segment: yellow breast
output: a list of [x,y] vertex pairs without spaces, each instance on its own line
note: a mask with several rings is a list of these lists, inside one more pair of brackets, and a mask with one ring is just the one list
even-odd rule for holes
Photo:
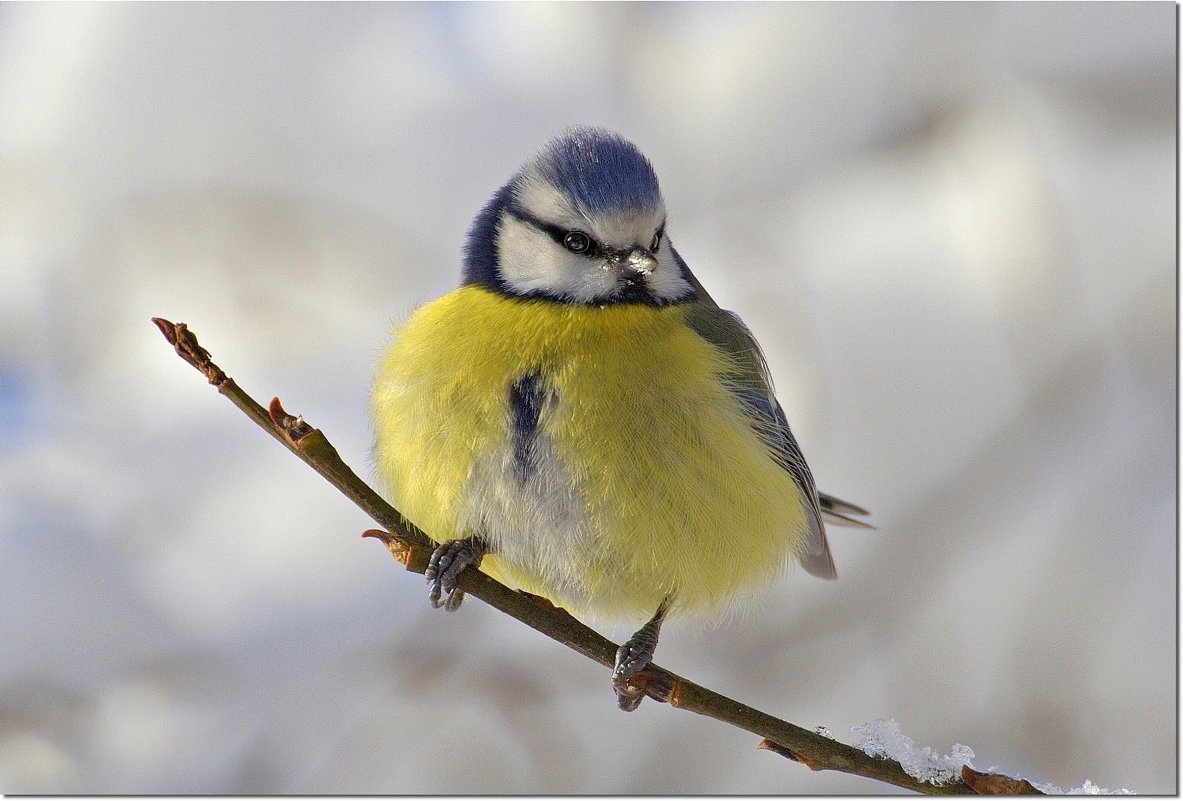
[[[476,534],[491,546],[483,568],[505,582],[548,597],[571,611],[649,616],[665,596],[673,597],[672,610],[727,611],[738,596],[767,586],[802,549],[807,525],[795,483],[773,459],[726,383],[732,367],[724,354],[685,326],[683,307],[609,306],[604,308],[512,299],[478,287],[464,287],[418,309],[398,330],[381,363],[372,394],[378,471],[401,511],[437,541]],[[525,375],[537,374],[548,395],[537,422],[537,466],[527,479],[514,469],[512,386]]]

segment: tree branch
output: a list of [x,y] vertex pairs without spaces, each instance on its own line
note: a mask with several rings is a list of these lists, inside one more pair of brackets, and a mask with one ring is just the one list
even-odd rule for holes
[[[922,782],[907,774],[897,761],[869,755],[853,747],[776,718],[651,664],[634,678],[635,684],[656,700],[730,724],[764,738],[758,745],[816,770],[832,770],[876,780],[925,794],[1015,793],[1021,786],[1017,780],[963,770],[962,778],[940,786]],[[201,372],[224,396],[387,530],[368,530],[362,535],[382,540],[392,555],[409,570],[423,574],[435,543],[388,504],[346,465],[323,433],[285,411],[276,397],[265,410],[216,365],[185,324],[152,317],[152,321],[184,360]],[[458,588],[608,668],[613,668],[617,646],[543,598],[510,589],[471,567],[460,574]]]

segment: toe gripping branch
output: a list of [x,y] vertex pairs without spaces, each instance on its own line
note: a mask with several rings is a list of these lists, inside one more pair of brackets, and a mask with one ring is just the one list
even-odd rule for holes
[[457,583],[460,575],[466,567],[479,567],[488,547],[476,537],[447,541],[434,550],[424,574],[429,586],[429,600],[434,608],[444,607],[448,611],[455,611],[461,604],[465,595],[464,590],[458,588]]

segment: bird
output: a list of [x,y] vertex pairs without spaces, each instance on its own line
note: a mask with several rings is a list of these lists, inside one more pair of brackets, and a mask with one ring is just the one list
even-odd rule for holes
[[663,621],[678,615],[719,621],[768,589],[793,561],[821,579],[837,577],[824,522],[867,527],[865,509],[816,490],[812,475],[775,393],[767,363],[752,333],[736,314],[718,307],[672,244],[664,199],[652,164],[635,145],[613,131],[587,126],[568,129],[545,144],[484,205],[468,230],[459,288],[419,307],[395,326],[371,388],[375,469],[397,508],[437,544],[426,571],[430,604],[454,611],[465,597],[457,578],[471,568],[593,620],[648,620],[617,650],[612,681],[620,709],[634,710],[646,694],[635,678],[653,659]]

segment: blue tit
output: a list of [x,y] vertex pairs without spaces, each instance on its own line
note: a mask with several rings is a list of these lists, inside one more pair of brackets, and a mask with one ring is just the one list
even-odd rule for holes
[[620,649],[612,679],[622,708],[633,709],[644,696],[627,682],[651,660],[664,618],[692,612],[718,619],[769,587],[793,560],[823,579],[837,576],[822,520],[859,525],[863,509],[819,492],[776,396],[762,352],[738,316],[717,306],[673,247],[656,174],[646,156],[619,135],[595,128],[577,128],[551,141],[492,196],[469,229],[460,288],[415,310],[396,330],[378,368],[371,395],[377,471],[400,511],[440,544],[427,571],[431,604],[455,610],[464,595],[455,585],[461,570],[478,565],[490,575],[586,617],[649,619]]

